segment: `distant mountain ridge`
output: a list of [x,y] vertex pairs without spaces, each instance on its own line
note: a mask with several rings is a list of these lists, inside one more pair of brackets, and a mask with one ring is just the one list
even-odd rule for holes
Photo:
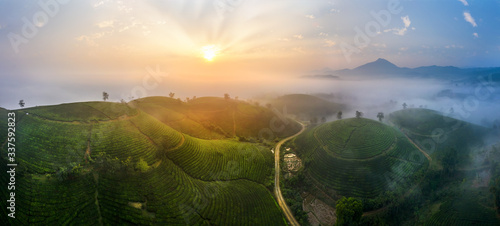
[[453,66],[438,66],[434,65],[430,66],[423,66],[414,68],[400,67],[387,60],[379,57],[377,60],[362,65],[352,69],[333,70],[328,68],[313,71],[314,75],[306,75],[301,77],[305,78],[328,79],[343,79],[353,77],[373,77],[382,78],[386,77],[435,78],[443,79],[462,80],[470,78],[470,76],[487,76],[492,75],[493,80],[500,80],[500,67],[486,68],[460,68]]

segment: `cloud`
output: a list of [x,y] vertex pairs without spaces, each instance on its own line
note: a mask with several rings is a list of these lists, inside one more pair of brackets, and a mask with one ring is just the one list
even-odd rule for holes
[[299,39],[303,39],[303,36],[300,34],[296,35],[293,35],[293,37]]
[[479,33],[473,33],[473,36],[477,38],[479,37],[478,34]]
[[104,32],[100,32],[102,33],[95,33],[89,36],[85,35],[80,36],[75,39],[78,41],[85,41],[88,46],[97,46],[99,45],[95,42],[98,38],[99,39],[104,36]]
[[335,42],[331,40],[325,39],[324,42],[326,47],[331,47],[337,44],[335,43],[337,42]]
[[464,6],[468,6],[469,5],[467,1],[465,0],[458,0],[464,4]]
[[97,26],[100,28],[113,27],[114,21],[110,20],[106,21],[103,21],[98,23]]
[[311,19],[315,19],[314,15],[307,15],[304,17]]
[[469,12],[466,11],[462,14],[464,15],[464,19],[468,22],[474,27],[477,27],[477,25],[474,19]]
[[[394,34],[401,35],[401,36],[405,35],[407,31],[409,26],[411,25],[411,21],[408,15],[401,18],[404,24],[404,28],[397,28],[387,29],[383,31],[386,32],[393,31]],[[412,30],[416,30],[413,28],[412,26]]]
[[340,11],[340,10],[333,8],[329,11],[333,13],[339,13]]
[[455,49],[457,48],[462,49],[465,47],[461,45],[457,45],[453,44],[451,45],[446,45],[445,48],[450,49],[450,48]]

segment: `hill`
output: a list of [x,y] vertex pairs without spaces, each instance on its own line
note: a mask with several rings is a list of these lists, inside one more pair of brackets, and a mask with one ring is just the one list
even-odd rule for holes
[[[395,191],[410,187],[412,175],[421,170],[425,169],[427,165],[427,159],[415,146],[410,143],[402,133],[384,124],[373,120],[360,118],[350,118],[323,124],[310,129],[295,139],[296,152],[305,162],[305,172],[317,187],[328,193],[328,190],[333,190],[339,195],[366,198],[373,198],[381,194],[385,191]],[[331,194],[332,198],[336,195]]]
[[[1,221],[16,225],[102,224],[107,225],[122,224],[160,224],[164,225],[201,224],[233,225],[242,223],[251,225],[268,224],[287,224],[269,189],[272,179],[273,155],[268,149],[258,145],[226,140],[201,140],[175,130],[143,111],[131,108],[127,105],[101,102],[87,102],[17,110],[16,143],[16,219],[7,218],[6,201],[1,204]],[[7,146],[3,143],[0,149],[0,169],[7,172]],[[10,191],[3,185],[0,190],[1,197],[8,197]],[[0,183],[7,185],[9,178],[1,176]]]
[[438,160],[442,159],[449,149],[451,148],[457,151],[458,165],[466,165],[470,163],[469,155],[471,150],[477,147],[485,145],[483,139],[488,134],[489,129],[446,116],[436,111],[425,109],[405,109],[394,112],[389,115],[388,120],[395,125],[419,146],[435,159]]
[[430,78],[456,82],[458,81],[476,84],[478,76],[482,76],[486,77],[491,76],[494,81],[498,81],[500,74],[500,67],[486,68],[460,68],[452,66],[438,66],[434,65],[430,66],[424,66],[413,68],[400,67],[383,58],[378,58],[377,60],[364,64],[352,69],[343,69],[339,70],[325,69],[312,71],[313,75],[307,75],[302,77],[317,79],[335,79],[335,80],[347,78],[355,76],[373,76],[377,78],[388,77],[417,78]]
[[279,97],[275,99],[270,102],[273,106],[280,110],[286,108],[287,113],[296,115],[300,118],[307,121],[314,117],[320,118],[323,117],[327,117],[335,114],[339,111],[346,110],[344,105],[330,102],[326,100],[311,95],[301,94],[292,94]]
[[[300,125],[294,121],[286,120],[286,126],[281,120],[281,116],[276,114],[269,109],[249,104],[245,102],[232,99],[226,100],[222,98],[212,97],[204,97],[193,99],[186,103],[179,100],[167,97],[148,97],[132,101],[131,105],[153,116],[162,122],[177,130],[198,138],[209,139],[218,139],[234,137],[257,138],[262,138],[263,131],[267,132],[271,130],[273,137],[285,137],[293,134],[300,130]],[[273,123],[277,125],[270,125]]]

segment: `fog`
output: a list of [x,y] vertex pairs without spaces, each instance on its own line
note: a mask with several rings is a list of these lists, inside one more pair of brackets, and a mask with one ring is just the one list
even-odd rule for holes
[[363,112],[364,117],[375,119],[378,112],[388,113],[401,109],[403,103],[416,108],[422,107],[439,111],[445,114],[450,114],[453,107],[452,117],[492,128],[494,123],[500,122],[500,98],[498,85],[493,81],[487,84],[479,83],[463,84],[459,85],[448,81],[432,79],[404,78],[376,78],[358,77],[334,79],[316,79],[304,78],[297,75],[289,75],[275,74],[271,75],[246,73],[241,74],[233,77],[206,77],[198,75],[166,74],[157,80],[149,78],[146,72],[137,79],[124,79],[116,81],[95,80],[87,81],[74,81],[70,79],[45,81],[41,80],[27,81],[22,81],[23,86],[17,89],[14,84],[20,81],[12,81],[13,87],[3,90],[0,99],[0,107],[11,109],[17,109],[19,100],[23,99],[26,103],[26,107],[85,101],[101,101],[103,90],[110,94],[110,101],[130,100],[148,96],[168,96],[169,92],[174,92],[176,98],[184,99],[188,97],[217,96],[221,97],[228,92],[232,98],[237,96],[241,100],[256,100],[265,101],[281,95],[298,93],[315,95],[333,102],[345,104],[350,107],[344,111],[344,117],[353,117],[356,110]]

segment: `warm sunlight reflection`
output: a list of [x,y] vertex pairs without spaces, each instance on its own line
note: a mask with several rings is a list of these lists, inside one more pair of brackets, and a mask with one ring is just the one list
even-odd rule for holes
[[209,45],[202,47],[202,52],[206,60],[211,61],[219,54],[219,48],[214,45]]

